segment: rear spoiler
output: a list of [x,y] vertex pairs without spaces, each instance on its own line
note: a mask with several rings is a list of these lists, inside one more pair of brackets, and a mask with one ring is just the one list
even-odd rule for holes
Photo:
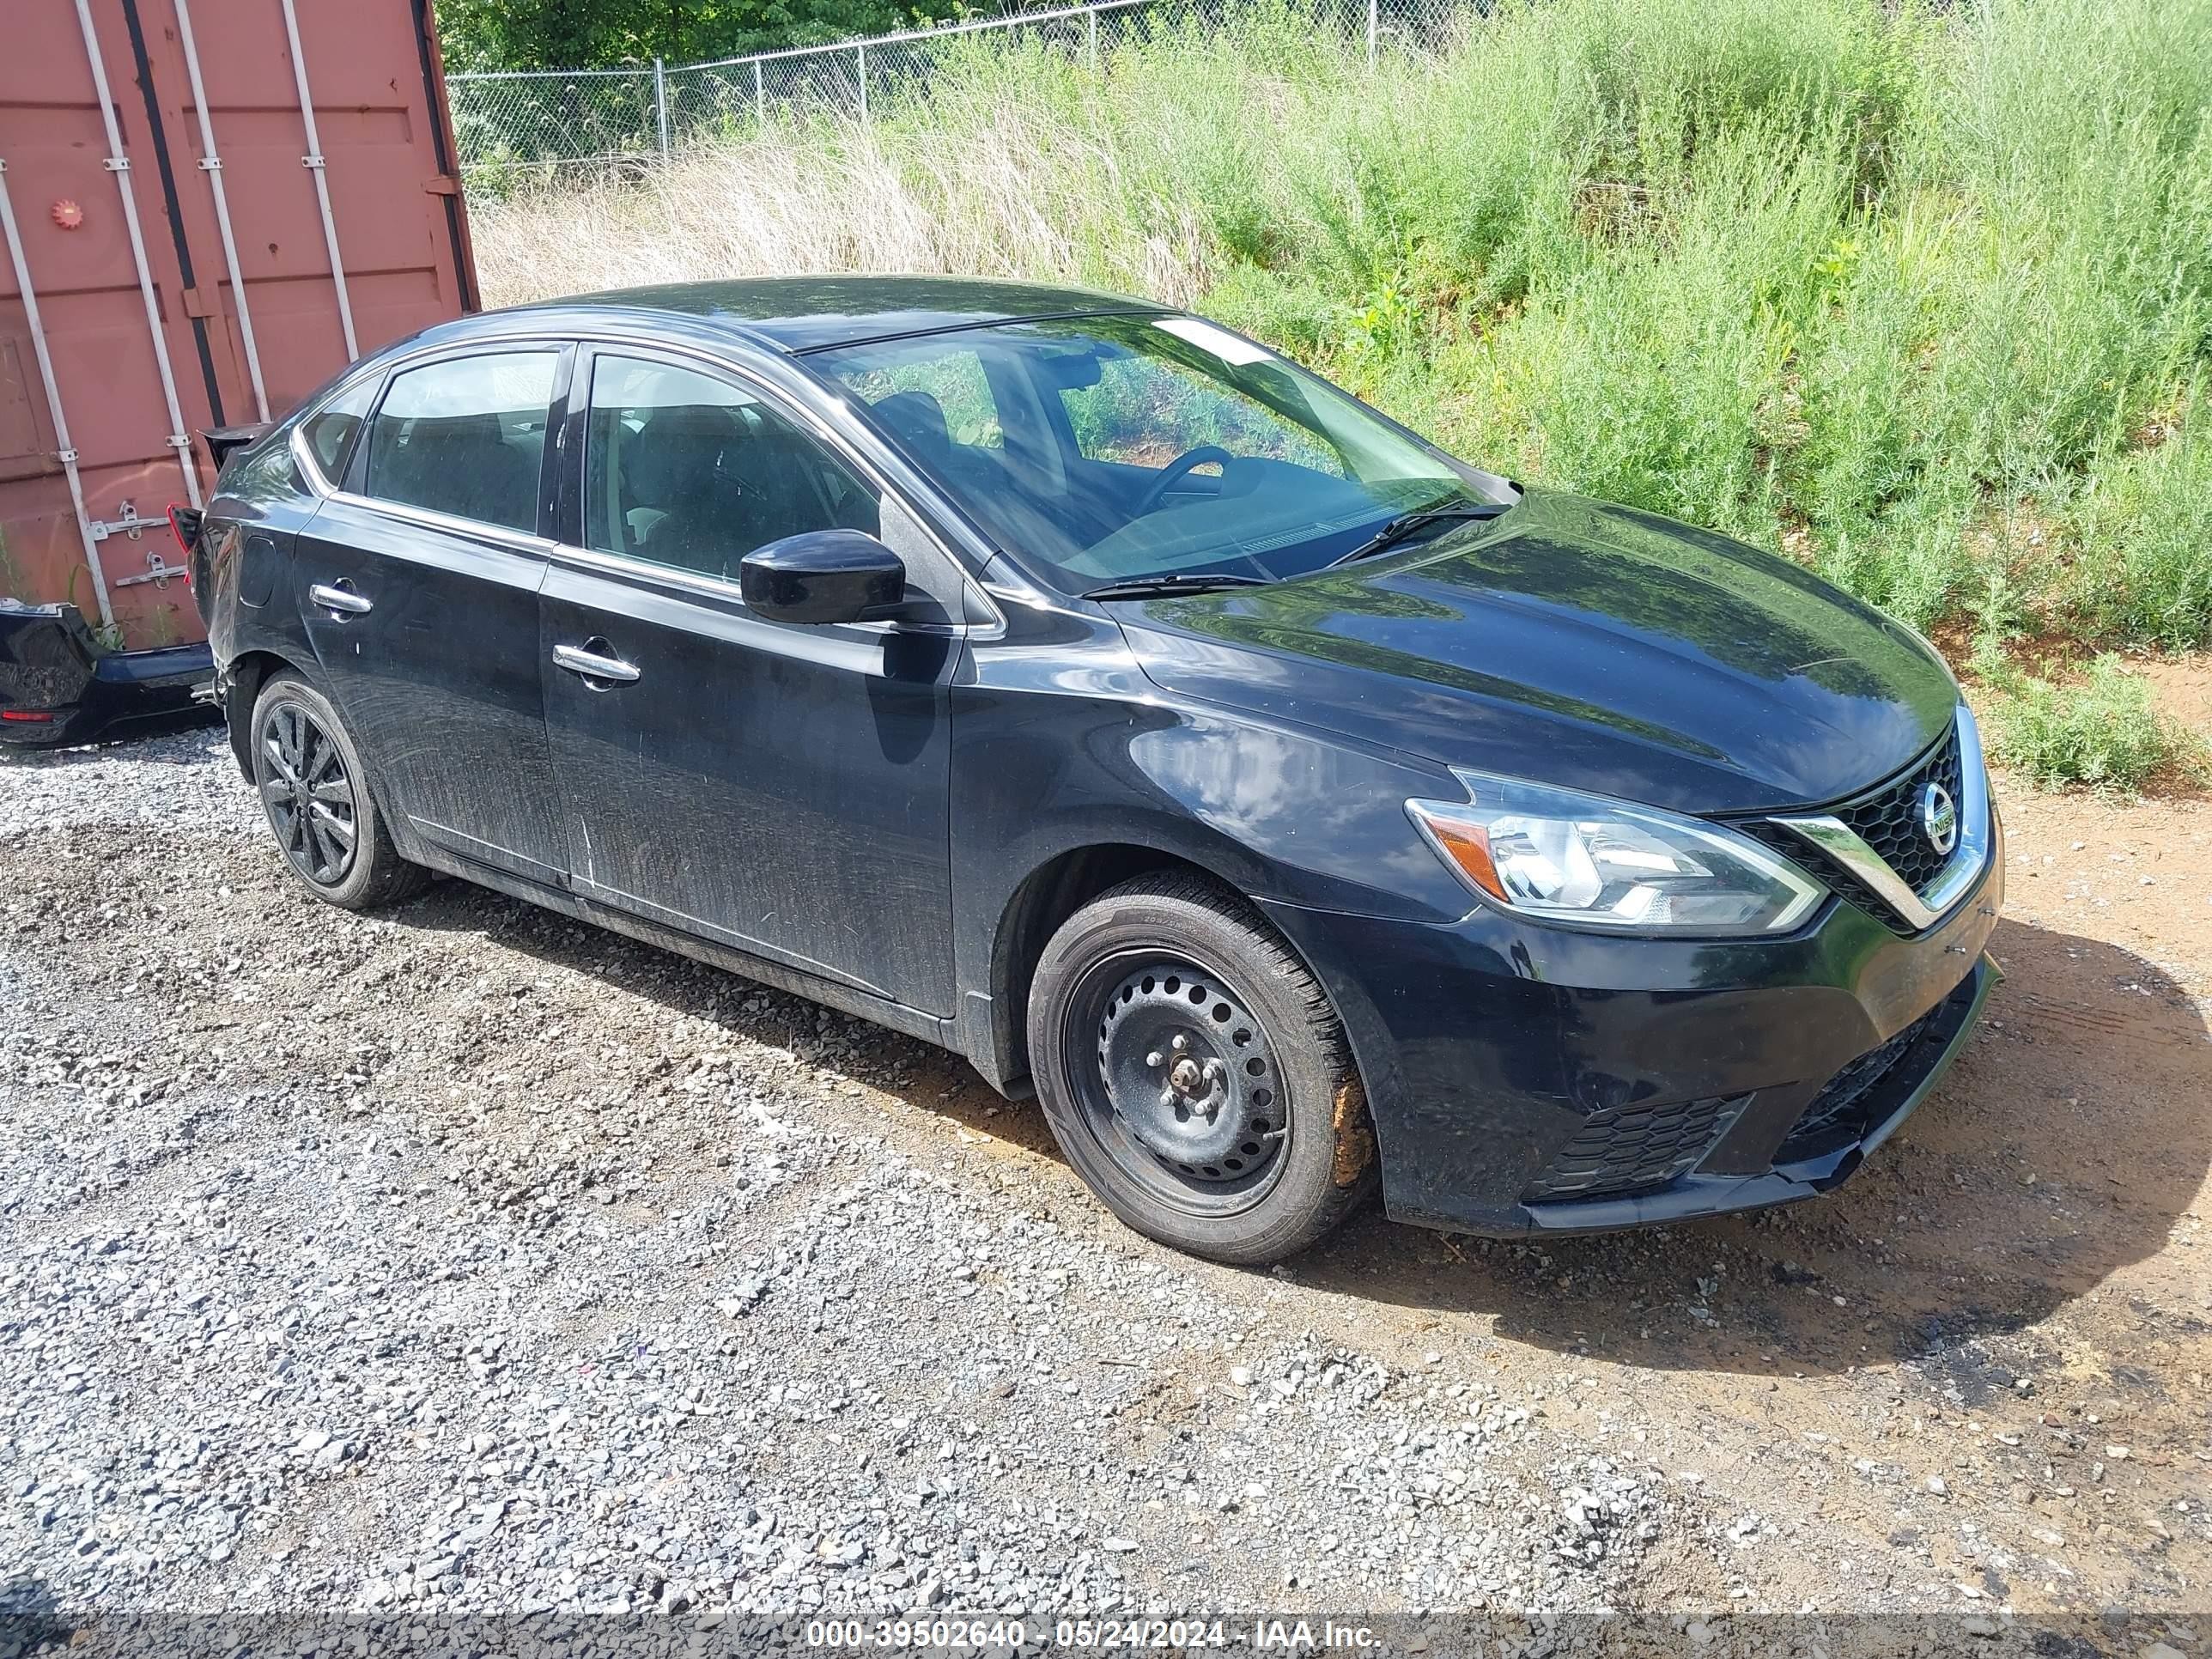
[[230,454],[255,442],[272,429],[276,422],[264,422],[204,429],[201,436],[218,473]]

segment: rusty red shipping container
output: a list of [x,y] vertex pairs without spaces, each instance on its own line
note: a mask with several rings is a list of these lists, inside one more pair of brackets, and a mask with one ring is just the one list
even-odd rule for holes
[[434,22],[426,0],[0,0],[0,595],[25,602],[72,601],[111,646],[149,650],[203,637],[164,510],[204,496],[214,473],[198,433],[280,416],[351,358],[477,305],[472,266]]

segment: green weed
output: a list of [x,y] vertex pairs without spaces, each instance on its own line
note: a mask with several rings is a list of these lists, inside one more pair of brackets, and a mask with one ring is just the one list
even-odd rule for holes
[[1994,751],[1996,757],[2046,787],[2081,786],[2101,792],[2134,793],[2162,773],[2202,774],[2205,758],[2202,740],[2154,709],[2147,682],[2129,671],[2118,655],[2108,653],[2096,659],[2079,681],[2063,683],[2014,673],[2001,674],[1996,684]]

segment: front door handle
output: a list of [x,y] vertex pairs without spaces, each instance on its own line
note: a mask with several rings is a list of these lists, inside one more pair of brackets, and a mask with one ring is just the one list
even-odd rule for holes
[[612,654],[612,647],[605,639],[594,637],[580,647],[565,644],[555,646],[552,655],[556,665],[590,681],[609,684],[630,684],[641,678],[638,667]]
[[334,619],[342,620],[346,617],[368,614],[374,606],[369,599],[354,591],[349,581],[343,580],[335,585],[314,584],[308,589],[308,596],[314,605],[331,613]]

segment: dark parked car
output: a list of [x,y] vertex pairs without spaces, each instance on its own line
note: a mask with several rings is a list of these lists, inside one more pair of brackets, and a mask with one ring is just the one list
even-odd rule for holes
[[234,746],[294,872],[321,898],[351,908],[397,899],[442,871],[723,965],[958,1051],[1008,1093],[1032,1086],[1071,1164],[1132,1227],[1220,1260],[1267,1262],[1310,1244],[1377,1187],[1395,1218],[1493,1235],[1607,1228],[1798,1200],[1837,1184],[1915,1108],[1963,1042],[1988,990],[2002,858],[1974,723],[1944,666],[1917,635],[1779,559],[1653,515],[1522,488],[1455,460],[1263,348],[1198,318],[1085,291],[904,277],[735,283],[639,290],[488,314],[436,327],[354,367],[227,466],[194,552]]

